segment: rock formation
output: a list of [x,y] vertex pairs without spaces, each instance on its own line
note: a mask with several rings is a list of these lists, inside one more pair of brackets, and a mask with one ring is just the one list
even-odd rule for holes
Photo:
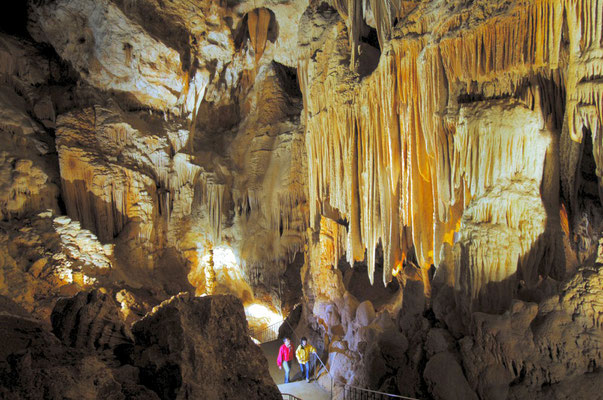
[[218,295],[199,298],[188,294],[182,294],[165,301],[148,316],[134,324],[132,329],[135,340],[135,345],[132,355],[133,365],[140,367],[140,379],[142,383],[151,388],[163,399],[180,399],[195,398],[218,399],[234,399],[242,397],[250,399],[281,399],[280,394],[269,376],[267,363],[260,349],[252,341],[248,332],[243,308],[238,300],[230,295]]
[[12,399],[95,399],[99,398],[116,399],[157,399],[152,391],[133,382],[120,384],[115,377],[117,373],[111,369],[97,357],[81,350],[70,348],[64,345],[38,321],[6,297],[0,297],[1,317],[0,315],[3,344],[0,356],[0,397]]
[[[30,316],[3,300],[6,337],[11,340],[2,357],[2,397],[192,398],[273,397],[279,394],[263,376],[265,366],[259,350],[250,344],[243,314],[251,332],[287,318],[282,334],[306,334],[326,360],[339,397],[346,384],[424,399],[495,399],[595,397],[601,393],[602,340],[603,188],[602,128],[603,0],[171,0],[27,0],[0,15],[0,279],[0,294],[18,303]],[[240,385],[236,388],[227,370],[239,372]],[[330,388],[331,380],[323,372],[318,383]],[[222,348],[211,345],[217,335],[226,341]],[[231,324],[228,336],[219,324]],[[40,376],[37,388],[28,382]]]
[[132,343],[132,338],[121,317],[115,302],[107,295],[97,290],[87,292],[80,292],[72,298],[63,298],[58,301],[51,316],[51,321],[54,334],[67,346],[101,352],[106,351],[114,352],[121,345],[126,345]]
[[133,339],[119,316],[116,305],[110,297],[98,291],[81,292],[72,298],[60,300],[53,311],[52,319],[53,331],[61,341],[18,305],[5,297],[0,297],[2,335],[5,345],[0,356],[0,394],[3,398],[30,399],[80,398],[85,399],[105,398],[118,399],[181,399],[185,398],[232,399],[242,396],[251,399],[281,399],[280,393],[269,377],[266,361],[259,348],[251,341],[241,302],[233,296],[211,296],[200,298],[185,294],[173,297],[156,308],[153,313],[136,323],[133,328]]

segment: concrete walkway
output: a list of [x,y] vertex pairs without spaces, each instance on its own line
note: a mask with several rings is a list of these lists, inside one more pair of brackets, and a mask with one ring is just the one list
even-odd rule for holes
[[294,395],[303,400],[330,400],[329,392],[326,391],[314,381],[306,382],[302,377],[298,362],[293,360],[293,365],[290,374],[290,383],[284,384],[284,370],[279,370],[276,361],[278,355],[278,351],[282,343],[281,339],[276,341],[263,343],[261,347],[268,361],[270,374],[281,392]]
[[330,398],[329,393],[321,388],[318,384],[312,381],[308,383],[304,380],[300,381],[285,384],[277,385],[281,393],[291,394],[303,400],[329,400]]

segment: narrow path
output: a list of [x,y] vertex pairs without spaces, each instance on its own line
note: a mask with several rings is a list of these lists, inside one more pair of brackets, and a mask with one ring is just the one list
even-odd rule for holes
[[282,343],[281,339],[260,345],[268,361],[270,374],[281,392],[291,394],[304,400],[329,400],[329,393],[320,387],[316,382],[312,381],[309,383],[302,379],[301,372],[298,363],[294,360],[290,375],[290,383],[284,385],[284,371],[278,369],[276,362],[278,351]]

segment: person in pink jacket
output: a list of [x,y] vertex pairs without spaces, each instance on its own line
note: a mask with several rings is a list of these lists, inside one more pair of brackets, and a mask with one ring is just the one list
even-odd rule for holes
[[289,383],[289,377],[291,366],[292,358],[293,360],[294,351],[292,347],[291,342],[289,338],[285,337],[284,342],[280,347],[277,359],[277,364],[280,370],[284,367],[285,373],[285,379],[284,383]]

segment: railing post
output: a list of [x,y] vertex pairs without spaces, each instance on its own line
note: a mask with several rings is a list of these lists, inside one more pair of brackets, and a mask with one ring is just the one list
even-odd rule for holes
[[[333,400],[333,378],[328,370],[327,371],[327,372],[329,376],[331,381],[330,398],[332,400]],[[344,393],[344,398],[345,396],[345,391]],[[325,368],[326,370],[326,365]]]

